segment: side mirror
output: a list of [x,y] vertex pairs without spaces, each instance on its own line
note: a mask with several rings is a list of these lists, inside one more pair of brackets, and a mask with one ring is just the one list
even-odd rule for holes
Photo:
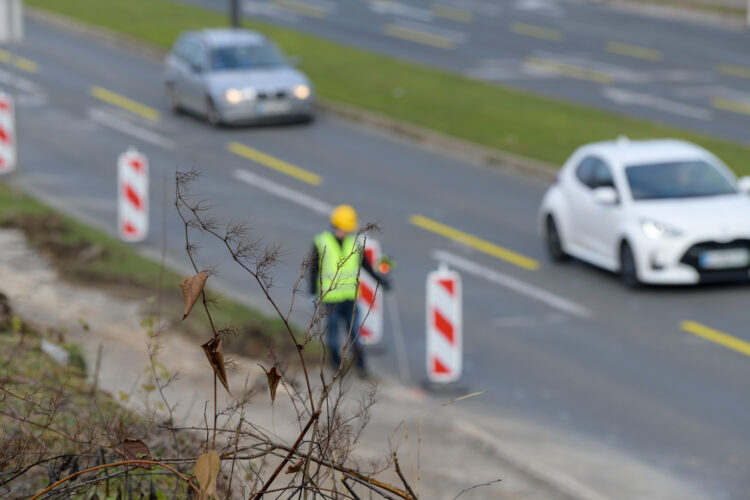
[[594,188],[593,193],[594,200],[598,203],[604,205],[616,205],[619,201],[619,197],[616,190],[612,187],[606,186]]
[[745,193],[750,194],[750,176],[743,176],[745,177],[741,177],[738,181],[738,186],[739,190]]
[[203,68],[202,65],[198,64],[191,64],[191,68],[193,72],[197,74],[201,74],[203,72]]
[[286,60],[288,65],[294,67],[298,67],[302,63],[302,59],[300,56],[296,55],[290,55],[292,56],[288,56]]

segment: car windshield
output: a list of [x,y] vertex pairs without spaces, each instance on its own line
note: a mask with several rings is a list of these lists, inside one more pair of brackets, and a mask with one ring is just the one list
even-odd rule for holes
[[729,179],[725,176],[714,166],[702,160],[638,165],[626,167],[625,172],[634,200],[642,200],[701,197],[733,194],[737,192]]
[[211,66],[213,70],[226,70],[260,68],[264,68],[280,66],[284,64],[284,59],[278,50],[273,44],[267,43],[260,44],[222,47],[211,50]]

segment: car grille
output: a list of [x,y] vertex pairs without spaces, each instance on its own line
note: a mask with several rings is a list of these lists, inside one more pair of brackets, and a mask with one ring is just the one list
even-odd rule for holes
[[733,268],[725,269],[702,269],[699,262],[701,254],[706,251],[744,248],[750,250],[750,240],[746,239],[739,239],[724,243],[711,241],[703,242],[693,245],[685,252],[680,261],[681,263],[689,265],[698,271],[701,282],[741,281],[750,279],[750,267]]
[[287,91],[283,90],[279,90],[277,91],[258,91],[257,96],[258,100],[281,99],[287,99],[288,95]]

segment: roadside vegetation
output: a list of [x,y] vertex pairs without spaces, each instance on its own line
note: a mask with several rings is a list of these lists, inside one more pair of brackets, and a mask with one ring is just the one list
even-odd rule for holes
[[[63,279],[76,284],[94,286],[117,296],[144,300],[144,315],[154,315],[157,308],[168,309],[184,301],[178,285],[183,280],[180,275],[154,261],[140,255],[135,249],[100,231],[59,213],[29,196],[0,181],[0,227],[12,227],[21,230],[33,247],[49,258]],[[236,334],[224,341],[228,349],[239,354],[256,356],[272,349],[282,357],[297,352],[280,336],[284,331],[278,319],[266,317],[257,311],[227,298],[222,298],[211,304],[213,314],[217,321],[231,325]],[[197,321],[179,325],[179,329],[193,336],[202,336],[209,327],[206,317]],[[178,321],[181,317],[175,316],[172,321]]]
[[[247,27],[263,32],[278,42],[287,53],[300,56],[302,69],[311,77],[321,97],[390,116],[471,142],[557,165],[561,164],[576,147],[591,141],[609,139],[625,134],[632,138],[680,138],[702,145],[719,156],[740,175],[750,174],[750,147],[674,128],[499,86],[487,84],[446,72],[406,62],[325,40],[321,38],[260,22],[245,22]],[[148,42],[162,49],[168,49],[182,30],[228,25],[226,15],[195,6],[163,0],[27,0],[26,5],[47,10]]]

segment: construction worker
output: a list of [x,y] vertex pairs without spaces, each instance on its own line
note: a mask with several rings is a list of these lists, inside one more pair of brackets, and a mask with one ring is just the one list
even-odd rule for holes
[[353,354],[359,374],[364,377],[367,373],[363,352],[358,333],[359,321],[362,316],[355,306],[360,268],[372,275],[384,290],[389,290],[389,282],[373,270],[369,262],[362,258],[362,241],[358,241],[357,234],[358,224],[356,211],[350,205],[338,205],[330,215],[331,228],[315,236],[309,276],[310,280],[310,291],[323,305],[323,313],[327,318],[327,344],[330,362],[338,369],[341,364],[341,355],[339,339],[339,324],[344,323],[346,333],[351,335],[344,344]]

